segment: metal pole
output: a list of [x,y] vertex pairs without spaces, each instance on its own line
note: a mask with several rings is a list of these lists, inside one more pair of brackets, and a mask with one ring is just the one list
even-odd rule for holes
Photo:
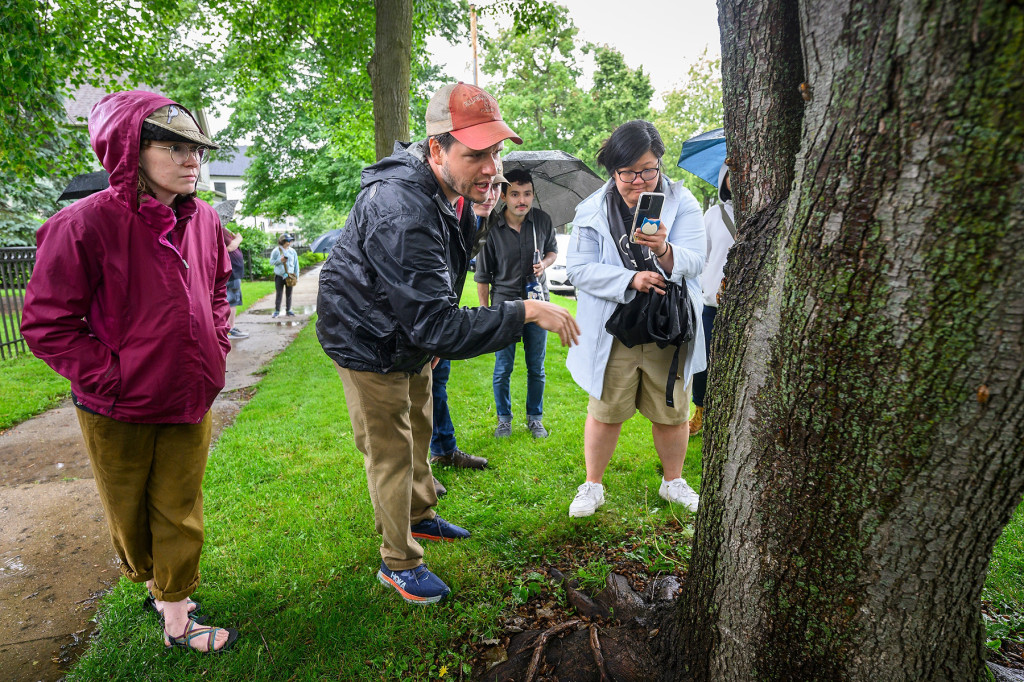
[[478,69],[477,46],[477,18],[475,5],[470,4],[471,37],[473,57],[473,84],[478,86]]

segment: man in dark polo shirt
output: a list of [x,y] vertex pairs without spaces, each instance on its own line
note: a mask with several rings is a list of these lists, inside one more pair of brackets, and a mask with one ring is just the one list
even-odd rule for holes
[[[527,285],[538,281],[548,299],[544,270],[556,259],[557,244],[550,216],[539,209],[533,209],[534,191],[532,178],[528,170],[515,169],[505,172],[507,182],[502,187],[503,210],[499,212],[497,223],[489,233],[477,259],[475,275],[481,305],[498,305],[504,302],[524,299]],[[544,362],[546,352],[547,332],[533,322],[523,325],[522,336],[527,367],[527,386],[526,409],[527,425],[534,438],[544,438],[549,435],[542,422],[545,379]],[[496,352],[493,385],[498,422],[494,435],[499,438],[511,436],[512,409],[510,393],[510,380],[514,365],[516,346],[514,342]]]

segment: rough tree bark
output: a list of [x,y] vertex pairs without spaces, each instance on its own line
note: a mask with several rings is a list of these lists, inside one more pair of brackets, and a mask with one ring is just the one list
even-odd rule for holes
[[690,574],[664,655],[672,677],[702,680],[985,680],[980,595],[993,545],[1024,492],[1024,78],[1024,10],[1019,3],[953,0],[719,0],[727,135],[740,238],[729,259],[725,296],[715,327],[704,438],[704,477]]
[[394,141],[409,141],[409,114],[411,79],[410,75],[413,8],[412,0],[374,0],[376,19],[374,52],[368,65],[373,97],[376,157],[378,161],[392,153]]

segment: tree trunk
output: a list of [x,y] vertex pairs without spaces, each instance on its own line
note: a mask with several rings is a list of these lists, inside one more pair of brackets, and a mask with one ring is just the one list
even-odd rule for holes
[[952,0],[856,1],[719,0],[727,138],[740,237],[726,268],[726,287],[715,329],[704,432],[704,473],[690,573],[663,656],[674,677],[701,680],[986,680],[980,597],[992,548],[1024,492],[1024,78],[1024,10],[1016,3]]
[[411,81],[410,76],[413,7],[412,0],[374,0],[376,23],[374,51],[368,66],[373,96],[376,158],[379,160],[391,154],[395,141],[409,141],[409,114]]

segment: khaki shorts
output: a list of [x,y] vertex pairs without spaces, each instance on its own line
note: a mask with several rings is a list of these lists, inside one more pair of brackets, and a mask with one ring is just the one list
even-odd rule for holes
[[[610,424],[622,423],[632,417],[637,410],[651,421],[659,424],[678,425],[689,420],[690,386],[678,380],[674,387],[674,409],[666,405],[665,397],[668,374],[675,348],[670,346],[663,350],[653,343],[628,348],[617,339],[613,339],[612,345],[605,371],[601,400],[590,397],[588,405],[588,414],[599,422]],[[684,358],[680,356],[679,369],[683,366]],[[685,353],[685,347],[680,353]]]

